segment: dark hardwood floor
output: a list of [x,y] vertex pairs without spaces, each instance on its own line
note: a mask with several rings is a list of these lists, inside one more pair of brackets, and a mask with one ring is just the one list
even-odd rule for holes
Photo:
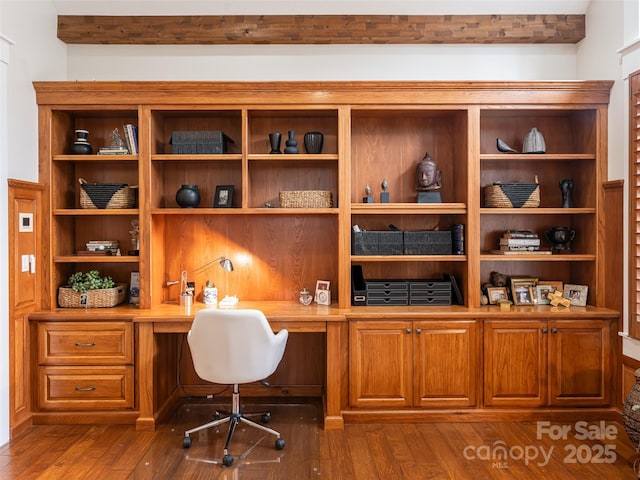
[[235,457],[234,465],[225,468],[219,463],[227,428],[194,434],[191,449],[182,449],[184,430],[209,420],[214,407],[199,401],[182,405],[173,418],[153,432],[138,432],[133,426],[113,425],[52,425],[35,426],[0,449],[0,480],[96,479],[121,480],[146,479],[288,479],[297,480],[322,478],[346,480],[475,479],[636,479],[633,464],[638,457],[621,425],[614,422],[550,423],[546,426],[535,422],[503,423],[442,423],[346,425],[344,431],[323,431],[318,425],[318,407],[310,404],[268,405],[272,413],[271,427],[280,431],[287,444],[283,450],[275,450],[272,436],[242,425],[236,432],[230,451]]

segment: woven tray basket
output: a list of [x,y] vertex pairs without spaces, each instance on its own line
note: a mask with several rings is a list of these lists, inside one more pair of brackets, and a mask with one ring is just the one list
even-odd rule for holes
[[333,204],[332,201],[332,193],[329,191],[281,191],[279,195],[280,205],[283,208],[331,208]]
[[540,206],[540,192],[539,185],[536,178],[536,183],[496,183],[484,187],[485,207],[510,208],[534,208]]
[[69,287],[60,287],[58,293],[58,302],[60,307],[67,308],[90,308],[113,307],[124,302],[127,296],[127,284],[117,284],[115,287],[107,289],[100,289],[90,290],[85,293],[80,293],[75,291]]
[[99,183],[88,183],[83,179],[79,179],[81,187],[80,196],[80,202],[81,208],[88,209],[119,209],[134,208],[136,199],[135,187],[131,187],[125,184]]

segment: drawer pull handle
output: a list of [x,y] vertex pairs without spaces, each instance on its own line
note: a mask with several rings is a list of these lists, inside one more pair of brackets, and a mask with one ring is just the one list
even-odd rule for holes
[[96,345],[96,343],[95,342],[87,343],[83,343],[77,342],[74,344],[78,347],[92,347]]
[[75,390],[81,392],[85,392],[92,391],[96,390],[96,387],[75,387]]

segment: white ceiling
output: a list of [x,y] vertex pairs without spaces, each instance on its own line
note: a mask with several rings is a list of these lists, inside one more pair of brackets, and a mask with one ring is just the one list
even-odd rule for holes
[[457,14],[585,14],[591,0],[392,0],[173,0],[169,1],[155,0],[52,0],[58,15],[215,15],[338,14],[414,14],[418,15]]

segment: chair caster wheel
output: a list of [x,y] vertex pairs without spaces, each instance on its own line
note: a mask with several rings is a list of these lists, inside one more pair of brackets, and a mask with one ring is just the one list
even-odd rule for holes
[[285,440],[281,438],[279,438],[275,440],[275,446],[276,450],[281,450],[284,448],[285,444]]
[[263,423],[268,423],[271,419],[271,415],[267,413],[262,415],[261,419]]
[[232,465],[234,461],[234,457],[231,455],[228,454],[223,456],[222,462],[224,466],[228,466]]
[[185,437],[183,440],[183,448],[190,448],[191,444],[191,438],[189,437]]

